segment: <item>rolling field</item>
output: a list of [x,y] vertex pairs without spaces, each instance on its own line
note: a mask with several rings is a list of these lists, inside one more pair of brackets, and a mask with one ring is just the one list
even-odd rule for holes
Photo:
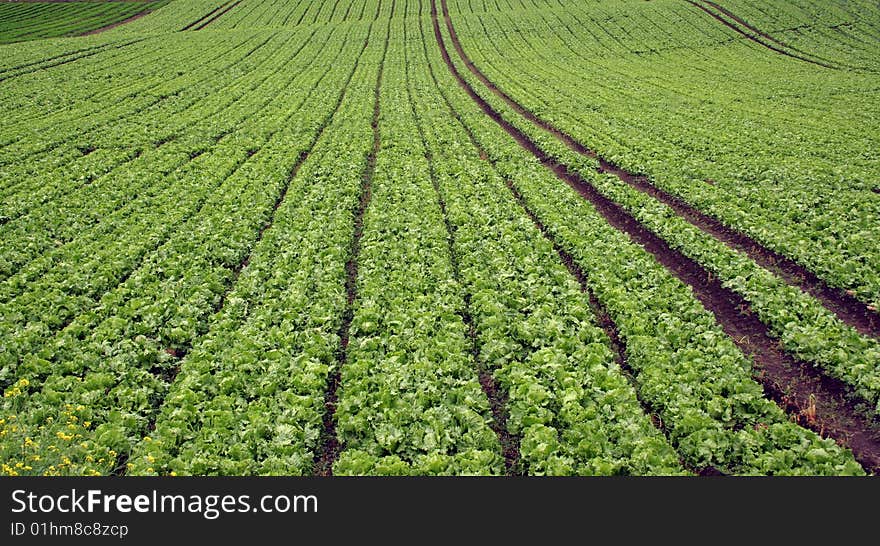
[[[871,1],[769,0],[174,0],[163,2],[0,3],[0,43],[0,75],[0,461],[5,475],[461,475],[859,475],[880,473],[880,7]],[[60,38],[124,21],[150,4],[152,13],[88,36]]]
[[31,0],[2,0],[0,4],[0,44],[11,43],[46,38],[83,35],[103,31],[139,18],[166,4],[170,0],[94,0],[90,1],[50,0],[43,2]]

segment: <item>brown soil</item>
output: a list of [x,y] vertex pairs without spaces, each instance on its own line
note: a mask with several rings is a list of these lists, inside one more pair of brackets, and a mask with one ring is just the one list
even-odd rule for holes
[[766,48],[783,55],[809,63],[831,69],[840,69],[840,67],[817,60],[806,57],[783,49],[745,31],[732,22],[728,20],[704,6],[692,0],[685,0],[690,4],[703,11],[729,28],[748,39]]
[[[806,52],[783,41],[778,39],[764,31],[761,30],[750,24],[729,10],[710,0],[702,0],[704,4],[711,6],[730,19],[742,26],[767,40],[787,49],[819,60],[831,64],[840,64],[820,56]],[[803,27],[795,27],[799,29]]]
[[145,16],[153,12],[151,10],[147,10],[137,14],[124,20],[81,34],[80,36],[85,36],[98,34],[112,29],[128,23],[132,22]]
[[[578,282],[583,293],[587,295],[590,307],[597,322],[607,336],[616,362],[625,376],[638,394],[637,372],[629,365],[626,353],[625,343],[620,337],[618,328],[605,307],[598,299],[589,287],[586,275],[569,252],[563,248],[526,203],[518,189],[508,180],[506,184],[516,200],[526,214],[547,240],[552,244],[560,259],[570,273]],[[658,413],[652,408],[639,396],[638,400],[643,412],[648,415],[655,427],[669,440],[669,433]],[[692,467],[683,460],[679,459],[680,464],[688,470],[699,475],[724,475],[720,471],[713,467],[697,469]]]
[[775,273],[789,284],[796,286],[818,299],[823,306],[843,321],[865,335],[880,337],[880,313],[871,310],[868,305],[849,294],[843,289],[830,286],[816,275],[793,260],[770,249],[748,236],[725,225],[720,221],[696,209],[679,198],[653,185],[647,177],[630,172],[601,157],[566,133],[536,116],[495,85],[468,58],[459,41],[443,0],[443,14],[454,47],[464,63],[473,74],[496,95],[519,114],[551,134],[575,152],[598,161],[600,166],[596,171],[610,173],[637,190],[647,194],[670,207],[680,216],[699,229],[717,239],[733,249],[744,253],[761,266]]
[[[511,181],[506,179],[505,183],[516,201],[542,234],[553,246],[563,264],[578,282],[583,292],[588,296],[589,304],[598,323],[608,337],[615,359],[625,376],[630,381],[638,395],[638,387],[634,370],[629,366],[624,342],[620,339],[619,330],[605,308],[589,288],[585,274],[569,253],[562,248],[536,215],[525,202],[521,194]],[[496,173],[495,164],[477,140],[469,128],[463,121],[446,96],[442,95],[448,109],[461,125],[472,144],[477,150],[481,160],[490,162]],[[657,413],[638,396],[642,411],[648,415],[655,427],[669,439],[668,431]],[[719,476],[724,474],[712,466],[697,470],[691,467],[680,458],[681,466],[701,476]],[[499,432],[503,447],[514,441],[517,455],[521,438],[509,436],[505,439]],[[497,424],[506,424],[506,416],[499,416],[493,403],[493,412]],[[505,449],[505,458],[508,462],[508,475],[513,466]],[[440,87],[430,66],[429,71],[436,87]],[[492,403],[494,399],[488,386],[483,386]],[[436,14],[432,12],[435,16],[435,34],[439,30],[436,26]],[[446,57],[446,51],[441,49],[441,53]],[[506,406],[506,397],[503,402]]]
[[238,0],[220,11],[194,28],[192,29],[197,31],[203,29],[209,25],[217,20],[225,14],[237,6],[242,0]]
[[181,31],[186,31],[199,24],[206,20],[219,11],[228,5],[232,0],[228,0],[228,1],[216,7],[212,10],[198,19],[192,22],[181,29]]
[[[874,417],[867,417],[862,413],[859,402],[853,402],[848,388],[839,381],[825,376],[806,363],[794,359],[779,348],[778,342],[769,336],[766,326],[758,320],[742,297],[726,288],[698,264],[673,249],[664,241],[644,227],[619,205],[609,200],[565,165],[554,161],[523,133],[509,123],[469,86],[452,62],[439,29],[435,0],[432,0],[432,16],[435,34],[444,61],[459,84],[478,106],[524,148],[530,152],[559,178],[567,183],[594,206],[609,224],[628,235],[633,242],[641,246],[681,281],[688,285],[704,306],[715,315],[717,322],[739,348],[754,360],[755,374],[770,396],[796,420],[802,424],[850,448],[858,461],[870,471],[880,471],[880,426]],[[801,417],[809,414],[810,418],[806,420]]]

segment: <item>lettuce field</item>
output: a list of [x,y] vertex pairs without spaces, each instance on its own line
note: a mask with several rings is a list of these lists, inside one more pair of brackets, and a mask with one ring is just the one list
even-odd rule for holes
[[880,473],[880,7],[865,0],[177,0],[0,3],[0,475],[862,475]]

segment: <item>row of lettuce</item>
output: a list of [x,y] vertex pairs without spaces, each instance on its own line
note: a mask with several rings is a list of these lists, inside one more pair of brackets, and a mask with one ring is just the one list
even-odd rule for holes
[[[461,65],[461,71],[475,90],[511,123],[530,137],[550,156],[574,169],[601,193],[622,206],[642,224],[665,240],[672,247],[698,263],[722,281],[724,286],[743,296],[760,319],[788,352],[847,384],[876,411],[880,413],[880,344],[875,338],[861,334],[843,322],[813,297],[788,284],[744,255],[697,228],[679,216],[669,207],[628,185],[613,175],[597,173],[598,163],[575,153],[554,137],[523,118],[486,88]],[[478,53],[473,59],[482,58]]]
[[115,24],[137,15],[156,9],[167,3],[168,0],[150,1],[106,2],[5,2],[0,5],[0,44],[64,36],[76,36]]
[[[208,330],[213,315],[221,307],[229,312],[249,307],[229,293],[244,261],[272,216],[276,201],[285,193],[285,202],[298,203],[313,183],[308,174],[289,179],[296,161],[306,155],[330,122],[355,69],[366,39],[366,24],[348,36],[336,32],[328,44],[315,43],[297,71],[269,65],[265,69],[270,75],[260,93],[252,93],[247,101],[255,101],[260,113],[243,112],[243,126],[231,108],[227,134],[195,159],[172,172],[159,184],[177,197],[159,208],[150,204],[131,210],[142,217],[131,228],[165,230],[165,241],[152,237],[154,247],[120,276],[91,274],[92,283],[106,277],[106,290],[71,314],[72,322],[59,331],[44,323],[30,323],[35,330],[42,329],[42,338],[5,365],[3,459],[29,466],[34,473],[111,473],[148,434],[180,365],[179,357]],[[284,284],[290,280],[288,270],[269,268]],[[336,246],[319,244],[313,250],[321,257]],[[73,239],[73,245],[101,230],[92,229]],[[69,407],[77,423],[59,416]],[[318,172],[327,172],[319,160],[311,162]],[[54,288],[64,295],[77,287]],[[126,243],[134,246],[142,241],[137,235]],[[103,239],[104,246],[114,244],[113,236]],[[178,383],[187,377],[186,369],[181,369]],[[320,264],[302,271],[323,271]],[[265,331],[263,339],[271,339],[272,331]],[[294,244],[288,252],[302,251]],[[266,104],[254,99],[265,96]],[[18,297],[7,304],[14,307]]]
[[[628,170],[647,174],[655,184],[770,248],[799,262],[830,284],[850,291],[864,302],[880,308],[880,283],[877,216],[880,212],[880,196],[871,191],[880,173],[872,150],[878,149],[880,126],[865,119],[877,119],[876,74],[864,71],[832,70],[784,56],[749,41],[686,2],[640,2],[622,0],[591,5],[544,6],[515,12],[472,12],[466,2],[451,0],[448,7],[466,51],[489,78],[530,110]],[[866,30],[863,39],[875,39]]]
[[[429,4],[381,1],[367,6],[378,15],[374,23],[276,33],[218,33],[216,50],[196,32],[131,45],[161,54],[163,50],[193,64],[193,75],[172,77],[150,103],[105,110],[122,143],[141,130],[144,146],[77,147],[103,137],[89,122],[87,90],[74,92],[84,110],[52,113],[62,130],[28,135],[23,130],[2,151],[26,154],[34,174],[85,169],[87,180],[65,192],[60,181],[2,186],[10,198],[9,242],[20,239],[23,222],[33,222],[33,246],[10,246],[11,266],[2,280],[3,350],[0,450],[4,474],[310,474],[321,454],[327,380],[342,361],[335,428],[343,449],[333,468],[336,474],[502,474],[506,466],[479,374],[490,373],[506,399],[507,430],[519,443],[519,472],[534,474],[683,474],[709,467],[736,474],[862,474],[850,452],[792,423],[751,378],[751,364],[684,286],[486,118],[450,75],[434,39]],[[585,274],[588,288],[617,324],[630,373],[622,369],[584,291],[553,248],[563,247]],[[78,66],[94,80],[133,68],[122,55],[103,61],[100,53],[53,69],[76,75]],[[353,305],[346,291],[354,218],[367,191]],[[18,78],[51,101],[51,78],[37,72]],[[353,312],[348,346],[341,352],[340,329],[349,306]],[[118,81],[92,91],[128,97]],[[18,127],[49,122],[21,113]],[[146,97],[157,90],[148,85],[132,97]],[[57,159],[69,152],[79,168]]]
[[880,35],[880,10],[875,2],[864,0],[839,3],[831,3],[818,0],[799,0],[795,3],[776,1],[757,4],[741,0],[724,0],[708,7],[716,10],[723,9],[722,14],[731,14],[752,29],[759,31],[758,38],[768,38],[774,45],[781,45],[797,52],[803,52],[833,63],[875,71],[880,68],[880,44],[877,39]]
[[[585,274],[588,285],[616,323],[642,401],[657,412],[676,451],[694,468],[712,467],[730,473],[815,473],[860,472],[857,464],[833,442],[793,424],[777,406],[765,398],[761,386],[752,379],[752,365],[685,286],[655,261],[647,251],[631,243],[625,235],[611,227],[590,205],[505,134],[497,124],[486,124],[481,110],[462,92],[449,97],[474,135],[493,160],[499,173],[516,187],[526,203],[562,248],[569,252]],[[451,51],[449,34],[441,23],[443,41]],[[465,77],[467,69],[454,57],[458,73]]]

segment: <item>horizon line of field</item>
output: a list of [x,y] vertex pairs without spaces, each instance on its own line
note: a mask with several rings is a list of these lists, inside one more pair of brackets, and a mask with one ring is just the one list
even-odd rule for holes
[[[550,157],[527,136],[507,121],[473,90],[458,72],[447,53],[440,32],[435,0],[431,0],[437,42],[450,70],[460,85],[485,113],[559,178],[569,184],[585,199],[591,202],[612,226],[625,233],[649,252],[674,276],[690,287],[702,304],[715,315],[717,321],[738,347],[766,372],[760,381],[771,396],[787,413],[807,411],[806,400],[816,393],[822,393],[816,404],[816,418],[809,428],[850,446],[861,463],[874,470],[880,469],[880,442],[869,430],[879,422],[874,416],[863,415],[845,394],[852,390],[847,385],[779,349],[769,334],[767,327],[751,314],[743,315],[738,310],[751,307],[741,296],[725,288],[700,265],[669,246],[664,240],[644,226],[623,208],[603,195],[566,165]],[[457,43],[445,0],[441,1],[450,37],[464,64],[470,68],[473,64]],[[752,342],[743,342],[751,334]],[[789,395],[793,389],[795,397]]]

